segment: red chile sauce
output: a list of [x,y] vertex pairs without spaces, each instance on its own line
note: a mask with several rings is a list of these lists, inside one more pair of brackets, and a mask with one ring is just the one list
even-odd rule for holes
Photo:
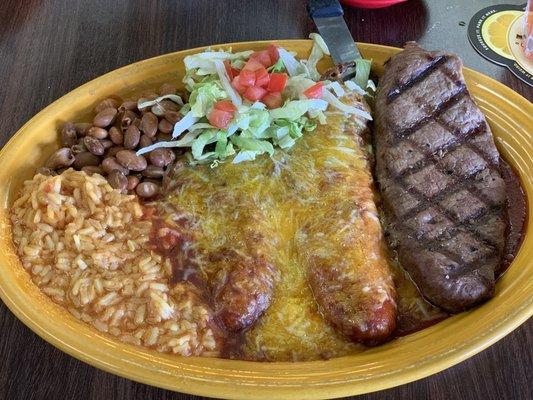
[[[143,218],[151,220],[153,225],[149,243],[156,252],[171,261],[172,271],[171,284],[175,285],[179,282],[189,282],[197,289],[200,297],[210,308],[214,310],[212,297],[207,283],[198,270],[198,266],[195,260],[197,255],[192,245],[196,241],[188,228],[189,221],[185,218],[178,220],[176,226],[171,227],[160,217],[156,215],[156,208],[146,206]],[[509,165],[502,158],[501,163],[501,170],[502,176],[506,183],[508,202],[507,210],[508,218],[507,237],[503,261],[501,267],[496,273],[498,278],[506,271],[517,253],[524,236],[524,231],[527,214],[527,201],[518,176]],[[243,349],[245,341],[245,332],[237,333],[227,332],[215,316],[212,327],[223,339],[221,358],[245,359]],[[398,326],[391,338],[404,336],[429,327],[449,317],[449,315],[443,312],[436,314],[433,318],[424,320],[415,318],[412,314],[400,312],[398,316]],[[428,307],[433,307],[428,303]]]
[[[143,219],[152,221],[152,227],[149,240],[149,244],[153,250],[163,257],[170,260],[172,267],[172,273],[170,281],[170,286],[182,282],[187,282],[193,285],[199,298],[209,309],[214,310],[214,303],[208,283],[200,273],[197,261],[198,253],[194,245],[196,241],[189,228],[189,220],[185,217],[181,217],[170,224],[157,214],[156,207],[144,207]],[[221,352],[221,358],[244,358],[243,349],[245,343],[244,338],[244,332],[236,333],[226,331],[223,325],[215,315],[210,325],[215,334],[222,341]]]

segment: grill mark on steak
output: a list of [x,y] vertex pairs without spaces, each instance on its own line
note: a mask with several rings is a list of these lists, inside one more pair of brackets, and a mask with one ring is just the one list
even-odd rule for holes
[[431,206],[439,207],[439,202],[449,196],[457,193],[462,190],[469,189],[471,184],[475,181],[479,173],[484,170],[479,170],[466,177],[461,177],[459,181],[453,181],[452,184],[447,187],[431,198],[429,198],[421,192],[407,183],[406,183],[404,179],[397,179],[393,180],[395,184],[398,184],[404,186],[405,190],[417,198],[420,203],[415,207],[400,216],[403,220],[411,219],[417,214]]
[[494,284],[494,271],[502,257],[504,240],[503,235],[506,222],[504,215],[505,200],[505,185],[501,177],[496,149],[484,117],[470,97],[462,76],[460,60],[453,54],[425,51],[413,43],[409,43],[404,51],[392,59],[380,82],[376,99],[377,119],[376,154],[377,158],[376,173],[383,192],[383,198],[390,236],[397,247],[400,259],[425,296],[432,302],[451,312],[463,311],[492,295]]
[[400,141],[414,133],[419,130],[427,124],[435,119],[435,117],[439,115],[444,112],[454,104],[461,99],[461,98],[466,92],[466,85],[458,86],[458,91],[448,98],[445,102],[441,103],[433,113],[423,118],[407,128],[395,133],[396,142],[391,143],[391,147],[397,145]]
[[402,85],[396,87],[390,90],[387,96],[387,103],[392,102],[395,98],[399,96],[408,89],[412,87],[438,69],[438,67],[446,62],[447,57],[443,55],[432,60],[428,65],[428,66],[413,77],[406,83]]
[[[439,195],[432,199],[428,198],[416,188],[409,186],[404,183],[406,190],[418,200],[420,209],[418,212],[414,213],[407,217],[403,219],[402,225],[405,225],[405,222],[409,220],[419,213],[431,207],[435,208],[443,215],[457,225],[465,223],[439,204],[439,201],[453,194],[465,189],[469,190],[469,183],[471,182],[471,178],[475,178],[480,171],[477,171],[468,179],[454,185],[453,189],[443,190]],[[485,245],[494,249],[498,247],[492,240],[479,232],[471,225],[461,227],[479,240]],[[401,181],[397,181],[398,184],[401,184]],[[430,240],[435,242],[435,239]],[[421,238],[416,238],[420,240]]]
[[[462,222],[464,225],[461,227],[457,226],[453,226],[449,228],[445,228],[440,234],[432,239],[426,239],[423,237],[416,237],[417,240],[422,240],[429,245],[431,249],[437,249],[435,243],[438,243],[446,237],[450,237],[454,236],[465,228],[468,231],[472,232],[472,229],[476,229],[473,224],[481,222],[485,222],[492,217],[492,212],[497,210],[501,210],[501,207],[497,207],[485,208],[481,210],[470,218]],[[481,242],[487,246],[492,248],[495,253],[498,250],[496,245],[490,240],[484,240],[481,238]],[[458,256],[454,253],[451,253],[456,256]],[[453,257],[448,257],[451,258],[453,261]],[[478,241],[480,238],[478,236]]]
[[[454,133],[454,137],[459,137],[459,139],[454,141],[453,140],[433,152],[428,151],[426,148],[411,140],[407,139],[417,150],[424,154],[424,158],[414,164],[413,168],[406,168],[399,174],[391,178],[395,183],[406,185],[405,178],[406,178],[427,167],[434,162],[436,170],[452,177],[455,179],[455,185],[442,191],[441,194],[434,198],[428,198],[418,191],[416,193],[408,191],[419,200],[419,206],[401,217],[407,220],[413,217],[427,207],[432,206],[438,208],[443,214],[457,223],[464,223],[461,219],[449,217],[452,214],[438,204],[443,197],[448,197],[453,194],[465,189],[472,195],[488,206],[484,210],[493,210],[502,208],[498,205],[496,205],[482,193],[478,191],[475,187],[470,185],[471,179],[475,179],[483,169],[488,168],[498,172],[498,170],[487,156],[469,143],[469,140],[486,127],[484,121],[464,134]],[[464,144],[481,157],[487,166],[481,170],[474,171],[471,176],[465,178],[456,174],[453,170],[451,174],[439,165],[438,160],[443,158],[447,154],[452,152]],[[486,243],[492,247],[496,247],[493,242],[476,231],[472,231],[472,233],[480,236]],[[445,127],[450,131],[453,131],[449,127]]]
[[480,124],[463,134],[460,133],[454,134],[454,139],[459,138],[456,140],[452,140],[432,152],[427,150],[425,147],[420,145],[409,137],[404,138],[418,150],[424,154],[423,158],[415,163],[412,167],[406,168],[392,178],[404,178],[417,172],[423,169],[433,162],[443,157],[447,153],[451,152],[458,148],[462,145],[467,143],[471,138],[473,136],[483,128],[483,124]]
[[[458,144],[455,148],[459,147],[459,145],[463,144],[468,147],[471,151],[475,152],[490,168],[496,171],[499,171],[499,166],[495,165],[491,157],[487,155],[484,151],[473,145],[470,141],[476,134],[481,132],[484,129],[486,129],[486,122],[482,122],[467,133],[464,141]],[[447,123],[438,117],[434,119],[437,123],[446,129],[456,137],[462,137],[460,129],[452,127]]]

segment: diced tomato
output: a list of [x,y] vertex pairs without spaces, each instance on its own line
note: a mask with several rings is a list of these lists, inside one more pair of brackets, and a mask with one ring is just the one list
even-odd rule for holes
[[236,68],[231,67],[232,75],[233,77],[238,76],[241,71],[242,70],[240,70]]
[[270,81],[268,85],[267,90],[270,92],[282,92],[284,89],[286,85],[288,78],[287,74],[283,73],[271,73],[270,76]]
[[228,112],[233,113],[237,110],[237,107],[229,100],[220,100],[214,104],[214,108],[220,110]]
[[251,101],[256,101],[261,99],[267,94],[267,90],[263,88],[255,86],[251,86],[246,89],[246,90],[243,95],[245,98]]
[[245,92],[246,88],[246,87],[241,84],[240,81],[240,75],[239,75],[235,77],[234,77],[231,84],[232,84],[233,88],[240,94],[242,95]]
[[322,97],[323,91],[323,82],[319,82],[305,90],[303,93],[305,96],[311,99],[318,99]]
[[261,51],[257,51],[252,54],[250,58],[257,61],[267,68],[271,66],[273,63],[269,54],[268,50],[265,50]]
[[256,70],[255,73],[255,86],[265,87],[269,84],[270,78],[269,74],[265,68],[264,68]]
[[266,108],[272,109],[277,108],[281,106],[283,102],[282,98],[281,93],[277,92],[272,92],[274,93],[268,93],[260,100],[268,107]]
[[239,75],[239,80],[241,84],[242,85],[247,87],[250,86],[254,86],[256,82],[256,75],[254,71],[244,69]]
[[228,127],[229,123],[233,117],[233,113],[213,108],[213,110],[209,113],[207,117],[210,124],[216,127],[221,129],[225,129]]
[[269,44],[267,48],[267,51],[269,55],[272,65],[276,63],[277,62],[279,58],[279,54],[278,50],[276,46],[272,44]]
[[248,60],[243,68],[243,71],[247,70],[250,71],[255,71],[264,67],[264,66],[262,63],[255,59],[251,57],[250,58],[249,60]]
[[225,68],[230,80],[232,80],[235,76],[239,75],[240,71],[240,70],[237,69],[232,67],[230,62],[229,60],[225,60],[224,63]]

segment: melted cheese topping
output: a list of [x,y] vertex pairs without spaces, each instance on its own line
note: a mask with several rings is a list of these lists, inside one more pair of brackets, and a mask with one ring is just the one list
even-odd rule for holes
[[[184,210],[194,223],[192,227],[200,254],[215,253],[224,249],[231,249],[241,253],[262,255],[280,271],[271,305],[250,330],[245,333],[244,358],[277,361],[309,360],[344,355],[362,348],[339,334],[326,322],[319,310],[308,283],[306,266],[315,258],[323,257],[341,265],[358,265],[362,263],[387,263],[381,242],[382,236],[373,197],[371,172],[362,140],[358,136],[365,128],[361,124],[332,113],[328,117],[328,125],[319,126],[315,132],[304,135],[289,152],[277,151],[273,157],[263,156],[254,161],[238,164],[224,163],[215,168],[207,166],[184,167],[174,173],[174,187],[166,200],[175,209]],[[382,292],[383,301],[389,299],[388,290],[392,285],[377,274],[372,286],[364,287],[362,292]],[[216,273],[216,264],[204,257],[199,264],[205,279],[209,282]],[[344,273],[352,273],[353,269],[346,268]],[[348,244],[351,250],[344,251]]]

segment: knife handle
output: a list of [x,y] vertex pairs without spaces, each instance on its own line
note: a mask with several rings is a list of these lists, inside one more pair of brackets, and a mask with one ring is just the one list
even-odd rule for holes
[[336,17],[343,15],[343,10],[338,0],[310,0],[308,8],[309,14],[311,18],[315,18]]

